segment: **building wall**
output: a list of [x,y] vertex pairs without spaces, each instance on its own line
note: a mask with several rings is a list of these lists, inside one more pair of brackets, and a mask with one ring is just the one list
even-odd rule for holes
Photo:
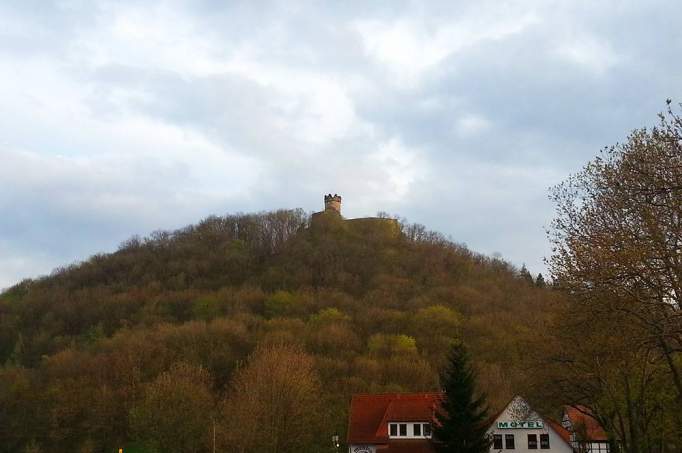
[[[503,449],[495,449],[493,444],[490,450],[491,452],[536,453],[572,453],[573,451],[570,445],[560,437],[558,433],[535,412],[530,409],[523,399],[516,397],[505,409],[494,422],[488,432],[491,436],[494,434],[499,434],[503,436]],[[498,428],[498,422],[505,422],[510,423],[520,421],[539,421],[543,423],[543,428]],[[514,450],[508,450],[504,441],[504,434],[513,434],[515,442]],[[537,438],[537,449],[528,449],[528,434],[536,434]],[[549,434],[549,449],[542,449],[540,443],[540,434]]]
[[[550,426],[546,425],[543,429],[491,429],[490,434],[501,434],[503,437],[503,446],[502,450],[495,449],[491,447],[490,451],[496,453],[499,451],[505,452],[507,451],[511,452],[526,453],[528,452],[541,453],[545,452],[550,453],[572,453],[572,449]],[[504,441],[504,435],[513,433],[515,440],[515,446],[514,450],[507,450]],[[537,434],[538,449],[528,449],[528,434]],[[540,444],[540,434],[549,434],[549,439],[550,449],[541,449]]]
[[325,201],[325,210],[332,210],[340,214],[341,210],[341,203],[340,199],[332,199],[328,201]]

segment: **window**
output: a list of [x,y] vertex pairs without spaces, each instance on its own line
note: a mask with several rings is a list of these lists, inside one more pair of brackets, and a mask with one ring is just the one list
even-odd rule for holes
[[505,448],[511,450],[515,449],[515,444],[514,435],[512,434],[505,434]]
[[540,445],[541,449],[548,449],[550,448],[549,435],[550,434],[540,434]]
[[538,448],[537,439],[537,435],[535,434],[528,434],[528,449],[536,449]]
[[493,437],[493,448],[496,450],[502,450],[503,448],[502,435],[498,434],[494,434]]
[[417,422],[415,423],[404,423],[390,422],[388,425],[388,433],[390,438],[430,438],[432,431],[430,423]]

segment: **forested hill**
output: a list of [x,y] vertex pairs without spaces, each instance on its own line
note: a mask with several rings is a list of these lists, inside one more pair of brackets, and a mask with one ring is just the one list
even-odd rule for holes
[[[349,394],[360,392],[437,390],[437,373],[453,340],[463,338],[470,348],[484,388],[494,408],[525,388],[523,356],[532,342],[532,331],[550,316],[557,297],[553,291],[538,287],[507,262],[477,254],[420,226],[401,223],[399,233],[381,221],[353,224],[332,216],[322,216],[313,223],[301,209],[210,218],[183,229],[127,240],[115,253],[96,255],[81,263],[58,269],[50,276],[22,282],[0,294],[0,420],[0,451],[20,451],[24,448],[50,448],[55,451],[108,451],[118,445],[158,445],[158,424],[145,422],[144,416],[160,416],[164,409],[144,412],[159,385],[178,382],[205,387],[182,393],[192,401],[186,402],[187,420],[211,415],[218,424],[218,439],[230,439],[230,426],[220,408],[235,387],[233,374],[256,348],[271,345],[289,345],[309,359],[320,390],[317,425],[308,431],[321,439],[333,432],[344,433]],[[186,439],[197,435],[194,444],[206,441],[203,424],[190,431],[172,428]],[[202,379],[180,379],[197,371]],[[191,399],[204,394],[205,407]]]

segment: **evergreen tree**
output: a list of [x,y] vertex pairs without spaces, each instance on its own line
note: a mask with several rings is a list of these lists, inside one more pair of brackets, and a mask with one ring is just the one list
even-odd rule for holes
[[519,274],[520,278],[530,284],[534,284],[534,281],[532,276],[526,267],[524,263],[519,272]]
[[546,285],[545,279],[541,273],[538,273],[538,274],[535,281],[535,286],[539,288],[544,288]]
[[472,453],[489,453],[490,441],[487,435],[487,407],[485,401],[485,395],[476,393],[475,375],[469,363],[469,356],[463,344],[459,343],[454,345],[450,353],[449,362],[441,377],[441,384],[444,389],[445,394],[441,409],[436,415],[437,424],[434,429],[437,450],[441,452]]

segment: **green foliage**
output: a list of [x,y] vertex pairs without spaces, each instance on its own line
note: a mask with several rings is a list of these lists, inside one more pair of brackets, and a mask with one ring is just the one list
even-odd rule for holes
[[368,349],[370,354],[382,357],[391,357],[395,355],[402,356],[416,354],[417,352],[416,340],[412,337],[405,335],[397,335],[375,334],[368,339]]
[[350,316],[345,315],[340,309],[331,307],[333,308],[325,308],[321,310],[316,314],[311,316],[310,321],[312,324],[319,325],[324,325],[330,323],[335,323],[350,321]]
[[209,440],[207,427],[212,425],[212,411],[214,404],[211,392],[211,377],[205,369],[182,363],[176,363],[167,371],[145,386],[142,399],[130,410],[130,424],[134,437],[140,440],[142,444],[164,452],[192,453],[208,450]]
[[445,351],[449,351],[452,345],[459,339],[461,339],[462,329],[462,316],[455,310],[442,305],[432,305],[418,310],[412,321],[412,331],[422,353],[429,358],[431,363],[438,369],[442,368],[445,364]]
[[294,295],[286,291],[278,291],[265,300],[264,309],[264,313],[267,318],[282,317],[288,315],[294,314],[296,311],[298,301]]
[[206,320],[206,321],[214,319],[221,315],[221,308],[219,299],[214,295],[206,295],[193,301],[192,312],[192,317],[195,319]]

